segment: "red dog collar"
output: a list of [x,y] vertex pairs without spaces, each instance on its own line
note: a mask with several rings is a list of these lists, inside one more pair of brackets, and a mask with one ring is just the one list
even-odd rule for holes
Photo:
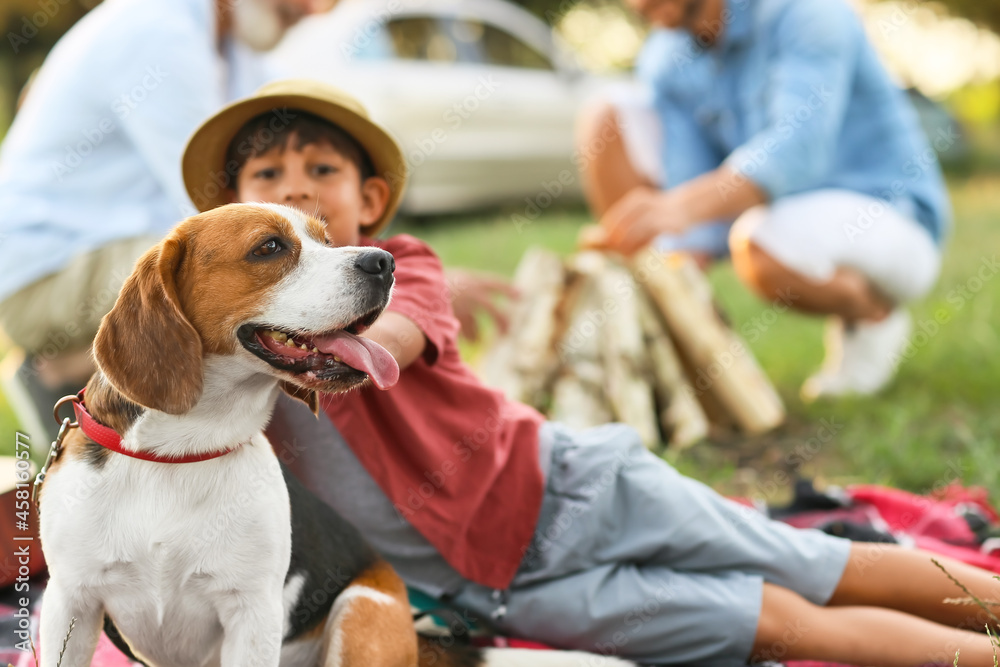
[[112,451],[141,460],[163,463],[185,463],[205,461],[223,456],[239,448],[242,443],[226,450],[214,452],[177,457],[165,457],[150,453],[130,450],[122,448],[120,435],[114,430],[96,421],[86,409],[84,401],[85,388],[77,396],[78,400],[72,402],[76,418],[83,433],[96,443]]

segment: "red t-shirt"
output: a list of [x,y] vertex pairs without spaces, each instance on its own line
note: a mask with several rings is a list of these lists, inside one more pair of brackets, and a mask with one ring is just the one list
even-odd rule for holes
[[498,590],[508,587],[534,534],[545,484],[538,460],[538,431],[545,418],[528,406],[507,400],[501,392],[485,386],[460,359],[456,339],[459,329],[440,260],[426,244],[408,235],[362,243],[379,247],[393,254],[396,263],[394,292],[388,310],[402,314],[417,324],[427,339],[424,355],[402,371],[397,385],[383,392],[370,385],[358,391],[324,397],[322,406],[358,458],[400,512],[463,577]]

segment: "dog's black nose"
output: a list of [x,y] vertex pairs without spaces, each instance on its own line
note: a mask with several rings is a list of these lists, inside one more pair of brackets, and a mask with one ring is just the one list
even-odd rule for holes
[[380,276],[384,279],[391,276],[395,268],[394,258],[391,254],[383,250],[377,249],[370,249],[359,254],[355,262],[355,267],[366,273],[376,276]]

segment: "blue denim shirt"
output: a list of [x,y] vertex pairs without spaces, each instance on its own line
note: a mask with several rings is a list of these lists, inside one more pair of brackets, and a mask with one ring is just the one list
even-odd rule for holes
[[[726,164],[752,180],[772,199],[817,189],[848,189],[879,198],[919,221],[940,245],[950,220],[950,204],[936,156],[903,92],[893,83],[867,39],[861,21],[844,0],[728,0],[722,17],[724,26],[721,38],[712,48],[702,48],[688,31],[660,30],[651,34],[637,63],[637,76],[651,87],[663,128],[663,163],[668,185],[677,185]],[[933,137],[945,149],[950,136]]]

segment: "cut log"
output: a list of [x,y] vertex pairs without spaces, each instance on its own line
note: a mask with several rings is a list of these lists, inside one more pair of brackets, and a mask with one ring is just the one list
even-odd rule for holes
[[650,360],[650,381],[653,387],[659,412],[659,421],[664,438],[674,447],[685,448],[707,436],[709,427],[708,419],[687,379],[681,360],[665,329],[665,324],[646,295],[642,294],[638,300],[639,306],[638,314]]
[[738,428],[749,433],[761,433],[781,423],[785,414],[781,401],[744,343],[726,325],[715,308],[710,284],[689,258],[646,251],[626,266],[602,253],[584,252],[564,262],[553,253],[533,248],[524,256],[513,281],[523,295],[512,312],[510,332],[496,343],[484,360],[484,377],[511,398],[531,405],[554,419],[579,430],[617,420],[633,426],[646,446],[653,447],[665,442],[682,448],[705,437],[711,427]]
[[558,358],[554,350],[555,339],[558,326],[557,318],[566,278],[562,260],[558,255],[540,248],[531,248],[526,253],[518,267],[513,282],[521,295],[512,308],[509,334],[500,339],[484,360],[483,367],[484,377],[489,384],[502,390],[510,399],[541,407],[547,400],[548,388],[557,369]]
[[709,283],[690,257],[679,254],[664,254],[649,248],[632,260],[632,274],[645,288],[664,319],[679,351],[690,360],[694,372],[690,380],[696,394],[710,391],[740,428],[749,433],[760,433],[778,426],[784,419],[784,408],[780,398],[743,341],[723,323],[715,308]]
[[560,371],[553,387],[550,418],[576,429],[583,429],[613,421],[614,417],[605,390],[605,374],[603,354],[603,332],[605,320],[594,316],[600,310],[600,297],[594,267],[587,264],[598,260],[584,257],[573,262],[568,275],[566,300],[563,305],[565,321],[560,341],[557,346]]
[[616,419],[633,427],[646,447],[655,448],[663,444],[659,426],[653,388],[649,372],[650,356],[644,338],[639,311],[640,289],[627,269],[618,264],[609,262],[596,277],[601,303],[601,312],[606,321],[603,330],[603,351],[606,376],[606,392]]

